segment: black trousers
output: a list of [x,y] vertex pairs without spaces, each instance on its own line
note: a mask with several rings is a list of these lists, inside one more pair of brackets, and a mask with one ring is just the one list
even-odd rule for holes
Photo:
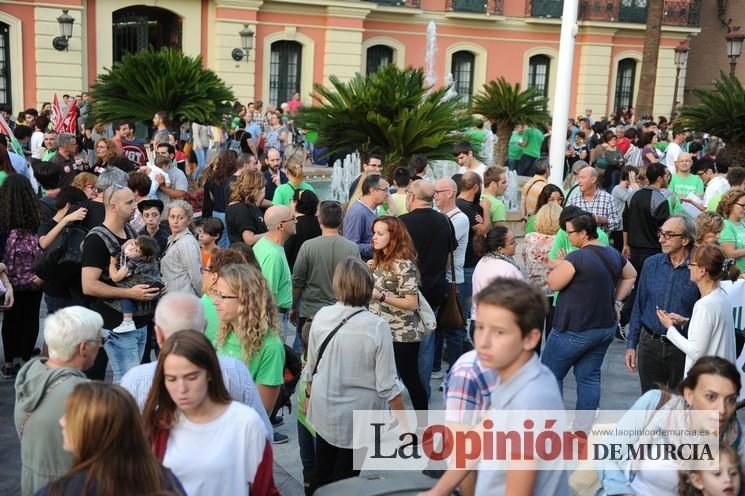
[[427,395],[419,376],[418,364],[419,342],[411,342],[403,343],[394,341],[393,345],[394,351],[394,356],[400,379],[408,390],[413,406],[415,410],[428,410],[428,405]]
[[14,358],[20,358],[24,361],[30,360],[39,332],[39,316],[41,300],[43,293],[40,289],[30,291],[18,290],[14,292],[14,305],[4,313],[2,328],[2,338],[5,358],[5,362],[11,363]]
[[353,470],[354,450],[336,447],[330,444],[323,439],[320,434],[316,433],[316,450],[315,479],[312,487],[311,494],[318,488],[331,483],[348,478],[359,476],[360,470]]
[[671,389],[675,389],[683,378],[685,363],[685,354],[674,345],[666,340],[662,342],[651,337],[643,328],[637,348],[637,363],[641,386],[642,394],[650,390],[665,386]]

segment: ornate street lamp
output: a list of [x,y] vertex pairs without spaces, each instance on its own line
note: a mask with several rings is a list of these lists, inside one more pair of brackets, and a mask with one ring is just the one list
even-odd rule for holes
[[745,39],[745,33],[740,33],[739,28],[732,30],[726,35],[727,49],[727,55],[730,61],[730,75],[734,77],[737,60],[741,54],[743,43]]
[[673,102],[671,114],[671,121],[674,117],[676,108],[678,101],[679,80],[681,69],[686,65],[689,49],[687,41],[683,41],[678,46],[674,48],[674,63],[676,67],[675,85],[674,88]]
[[69,40],[72,36],[73,26],[75,19],[67,13],[70,11],[67,9],[62,9],[63,14],[58,17],[57,19],[60,29],[61,35],[53,39],[52,43],[54,48],[60,51],[69,49]]
[[236,61],[241,61],[244,57],[248,60],[249,53],[253,47],[254,37],[254,32],[249,28],[248,24],[244,24],[244,28],[238,33],[241,39],[241,44],[242,48],[236,48],[231,52],[232,58]]

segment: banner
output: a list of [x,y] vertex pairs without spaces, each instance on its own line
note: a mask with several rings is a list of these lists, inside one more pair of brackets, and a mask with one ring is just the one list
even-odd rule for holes
[[66,132],[72,134],[77,134],[77,130],[78,128],[77,123],[79,114],[79,110],[77,104],[78,101],[76,97],[72,102],[68,108],[67,112],[64,117],[60,125],[61,131],[57,132]]

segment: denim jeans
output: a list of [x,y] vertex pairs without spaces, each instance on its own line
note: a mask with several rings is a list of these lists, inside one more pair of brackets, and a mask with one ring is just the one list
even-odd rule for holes
[[563,379],[573,366],[577,387],[576,410],[584,410],[591,411],[593,416],[599,405],[601,388],[601,368],[607,349],[613,340],[617,325],[607,328],[600,328],[575,331],[570,330],[559,332],[554,329],[550,334],[540,360],[553,372],[557,379],[560,388],[563,393]]
[[229,248],[229,241],[227,232],[226,227],[226,216],[225,212],[220,212],[213,209],[212,216],[213,217],[221,220],[223,224],[223,229],[221,237],[218,239],[217,243],[220,249],[225,249]]
[[431,393],[431,387],[430,383],[433,366],[435,347],[435,339],[436,331],[426,336],[423,336],[419,346],[418,357],[418,366],[420,381],[426,393],[427,400],[429,400]]
[[301,462],[304,470],[313,470],[315,467],[316,456],[315,449],[315,438],[307,428],[300,421],[296,421],[297,425],[298,441]]
[[284,313],[278,312],[278,320],[280,329],[279,329],[283,344],[285,344],[287,339],[289,330],[289,326],[288,313],[286,312]]
[[194,150],[197,160],[197,168],[194,174],[194,180],[198,179],[199,176],[203,170],[206,165],[207,155],[208,148],[203,148],[195,147]]
[[467,321],[471,316],[472,298],[472,282],[473,274],[475,270],[475,266],[473,267],[464,267],[464,282],[458,286],[459,292],[462,296],[461,302],[462,304],[462,310]]
[[124,333],[114,333],[109,330],[104,329],[102,333],[104,338],[104,347],[108,356],[113,372],[113,382],[118,384],[127,371],[140,364],[144,350],[148,327],[144,326],[133,331]]

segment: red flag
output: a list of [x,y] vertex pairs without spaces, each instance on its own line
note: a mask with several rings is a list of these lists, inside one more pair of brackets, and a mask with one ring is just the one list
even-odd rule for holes
[[68,108],[67,112],[64,117],[61,123],[61,127],[62,131],[67,132],[73,134],[77,134],[77,123],[79,111],[77,105],[77,99],[74,99]]
[[59,104],[58,97],[55,92],[54,96],[51,115],[51,123],[54,130],[58,133],[62,130],[62,121],[63,123],[61,108]]

